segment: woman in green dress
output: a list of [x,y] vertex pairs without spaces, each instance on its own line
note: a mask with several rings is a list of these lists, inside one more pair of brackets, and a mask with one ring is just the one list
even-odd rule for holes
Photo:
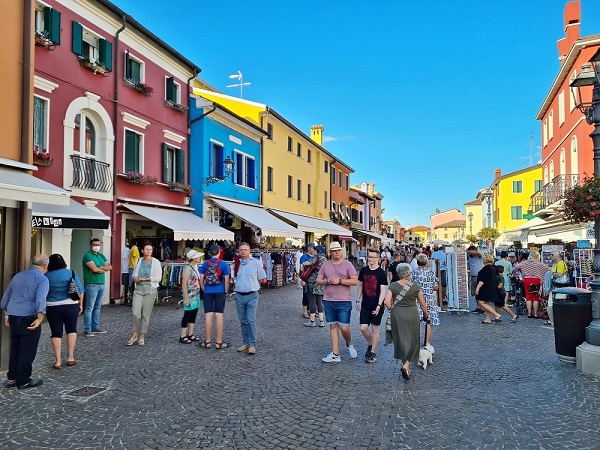
[[417,305],[418,301],[424,314],[424,321],[429,322],[429,315],[422,291],[419,285],[410,281],[411,273],[410,265],[405,263],[399,263],[396,268],[399,280],[390,284],[384,302],[390,312],[386,324],[386,341],[390,336],[394,346],[394,358],[401,360],[402,364],[401,370],[402,376],[407,381],[410,377],[410,362],[418,362],[420,346],[420,319]]

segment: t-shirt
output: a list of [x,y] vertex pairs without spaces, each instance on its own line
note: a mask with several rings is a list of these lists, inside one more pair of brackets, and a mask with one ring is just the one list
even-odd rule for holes
[[513,269],[512,265],[508,260],[504,259],[501,259],[494,264],[497,266],[502,266],[504,269],[503,275],[504,279],[504,289],[510,289],[511,284],[510,279],[511,274],[512,276]]
[[121,257],[121,273],[129,273],[129,261],[130,249],[127,247],[125,247],[122,252]]
[[401,261],[395,261],[393,262],[392,262],[389,268],[389,270],[392,276],[391,280],[392,282],[397,281],[400,279],[397,273],[397,265],[400,264]]
[[[498,288],[498,296],[499,300],[504,300],[506,293],[505,286],[507,286],[503,284],[502,288]],[[497,277],[497,286],[500,286],[501,283],[504,283],[504,278],[503,274],[498,274]]]
[[[230,269],[229,264],[221,260],[218,266],[221,272],[221,283],[214,285],[210,285],[205,282],[204,287],[204,292],[208,294],[215,293],[221,293],[225,292],[225,276],[230,276]],[[205,275],[208,268],[208,261],[204,261],[198,272],[202,275]],[[211,263],[216,263],[219,258],[210,258]]]
[[467,258],[470,276],[477,276],[479,272],[483,267],[484,266],[482,257],[477,255],[467,255]]
[[105,273],[92,273],[87,265],[88,262],[92,261],[98,268],[103,267],[107,260],[103,254],[99,253],[95,253],[91,250],[85,253],[82,261],[83,271],[84,285],[93,284],[105,284]]
[[135,264],[140,257],[139,248],[135,245],[133,245],[130,250],[129,257],[129,269],[133,269],[135,266]]
[[373,270],[368,267],[363,267],[358,275],[358,279],[362,284],[362,308],[372,310],[378,305],[382,285],[387,286],[388,284],[386,273],[383,269],[379,268]]
[[[357,273],[354,267],[349,261],[345,260],[338,264],[334,264],[330,259],[323,264],[319,271],[319,275],[326,279],[335,278],[349,279]],[[326,285],[324,293],[323,300],[334,301],[351,301],[352,299],[350,286],[342,285]]]
[[445,252],[441,250],[437,250],[432,254],[432,258],[438,260],[440,264],[440,268],[441,272],[446,270],[446,256]]

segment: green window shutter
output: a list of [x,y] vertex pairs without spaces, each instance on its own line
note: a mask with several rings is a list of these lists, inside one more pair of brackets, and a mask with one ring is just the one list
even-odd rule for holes
[[106,68],[107,71],[112,71],[112,43],[104,39],[99,39],[99,62],[102,66]]
[[55,9],[49,8],[45,8],[44,12],[45,18],[45,24],[46,30],[48,34],[48,39],[55,44],[60,45],[61,19],[61,13]]
[[83,38],[83,32],[82,25],[75,21],[72,21],[72,51],[79,56],[82,56]]
[[176,162],[176,179],[175,181],[179,183],[185,183],[184,157],[184,151],[181,149],[177,149],[175,150]]
[[162,158],[163,162],[162,171],[162,180],[163,182],[167,182],[172,181],[170,177],[169,168],[169,153],[168,149],[167,144],[163,143],[162,146]]
[[165,99],[168,101],[175,103],[176,101],[176,94],[175,89],[174,78],[173,77],[169,77],[166,81],[166,95]]
[[127,51],[125,51],[125,78],[128,79],[132,79],[131,68],[131,63],[132,61],[129,56],[129,52]]
[[140,65],[137,61],[133,60],[131,60],[131,79],[137,82],[141,81],[141,69]]
[[126,129],[125,140],[125,172],[130,171],[139,172],[140,165],[139,162],[139,141],[140,143],[139,136],[137,133],[127,130]]

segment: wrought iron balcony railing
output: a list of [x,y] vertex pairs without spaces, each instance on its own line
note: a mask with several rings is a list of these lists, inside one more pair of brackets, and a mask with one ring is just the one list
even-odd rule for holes
[[112,188],[112,175],[110,169],[110,165],[106,163],[97,161],[94,159],[72,155],[73,171],[73,180],[72,187],[103,192],[109,192]]
[[551,205],[563,199],[569,190],[578,184],[579,180],[579,174],[565,174],[556,176],[553,180],[546,184],[542,189],[531,196],[530,210],[534,213]]

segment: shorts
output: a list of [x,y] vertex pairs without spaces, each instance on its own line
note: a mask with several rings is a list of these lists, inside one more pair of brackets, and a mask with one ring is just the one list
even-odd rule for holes
[[477,278],[477,276],[470,276],[470,295],[474,297],[475,297],[475,291],[478,283]]
[[225,306],[225,295],[224,291],[219,293],[204,293],[204,313],[223,313]]
[[334,301],[324,300],[323,302],[326,322],[330,324],[338,324],[342,326],[349,326],[350,322],[350,318],[352,309],[352,301]]
[[371,308],[372,305],[367,305],[366,308],[363,302],[360,312],[360,318],[359,323],[369,325],[380,326],[383,314],[385,309],[382,305],[378,314],[374,316],[373,312],[376,308],[377,304],[373,305],[375,308]]
[[126,273],[122,273],[121,276],[121,285],[124,286],[129,286],[129,274],[128,272]]
[[440,273],[440,282],[442,287],[447,287],[447,274],[446,270],[442,270]]
[[132,268],[130,268],[129,271],[129,286],[132,287],[133,285],[133,273],[134,269]]

